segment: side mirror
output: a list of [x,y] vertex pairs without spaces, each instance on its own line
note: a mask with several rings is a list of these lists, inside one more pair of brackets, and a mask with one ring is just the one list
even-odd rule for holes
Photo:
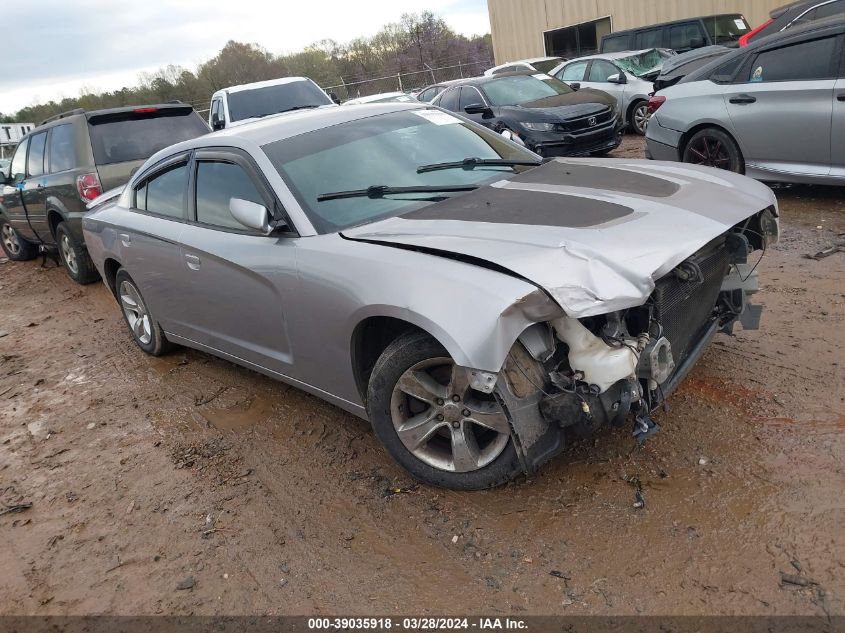
[[212,128],[215,131],[225,128],[225,122],[220,116],[219,112],[213,113],[211,118]]
[[269,234],[271,230],[268,211],[264,206],[247,200],[236,198],[230,198],[230,211],[235,219],[247,228],[259,231],[265,234]]
[[701,48],[705,46],[705,40],[702,38],[694,38],[689,41],[689,49]]
[[607,76],[607,82],[617,84],[627,84],[627,77],[625,73],[622,72]]
[[335,104],[340,105],[341,101],[338,95],[334,92],[331,92],[327,94],[329,97]]
[[493,115],[493,113],[491,109],[485,105],[480,103],[475,103],[468,105],[464,108],[464,112],[468,114]]
[[580,82],[572,82],[568,84],[574,91],[579,91],[581,86]]

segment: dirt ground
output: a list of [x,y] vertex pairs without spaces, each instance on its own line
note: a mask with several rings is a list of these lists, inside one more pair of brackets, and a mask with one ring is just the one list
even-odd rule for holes
[[[573,445],[533,478],[488,492],[466,493],[418,487],[382,451],[366,423],[297,390],[205,354],[181,349],[159,360],[144,355],[131,340],[115,302],[102,284],[78,287],[60,270],[34,262],[0,264],[0,535],[0,613],[7,614],[644,614],[845,614],[845,252],[818,261],[804,258],[836,242],[845,229],[845,188],[791,187],[776,189],[782,210],[782,239],[759,264],[764,288],[756,297],[765,308],[761,330],[719,337],[658,418],[663,430],[639,450],[627,431],[609,429]],[[641,156],[642,140],[629,137],[617,155]],[[640,479],[646,507],[636,509],[633,475]],[[781,583],[781,572],[802,578],[806,586]],[[16,504],[29,504],[32,508],[3,512]]]

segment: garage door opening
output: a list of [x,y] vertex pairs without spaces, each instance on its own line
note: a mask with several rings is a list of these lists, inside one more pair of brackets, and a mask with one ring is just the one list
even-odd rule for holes
[[551,30],[544,33],[546,55],[566,58],[570,58],[597,53],[602,37],[611,32],[611,20],[609,16],[600,19],[566,27]]

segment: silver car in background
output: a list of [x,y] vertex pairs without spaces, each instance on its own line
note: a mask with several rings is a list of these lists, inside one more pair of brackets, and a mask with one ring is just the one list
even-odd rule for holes
[[291,384],[370,421],[378,438],[395,460],[417,478],[430,484],[469,489],[494,486],[535,468],[563,449],[565,429],[589,432],[606,423],[630,423],[641,441],[658,430],[649,414],[682,380],[718,330],[728,331],[737,320],[753,328],[758,314],[747,302],[757,283],[749,256],[778,237],[777,205],[768,187],[735,174],[635,160],[571,159],[542,163],[536,154],[469,120],[426,105],[389,103],[300,112],[230,129],[170,147],[148,160],[118,197],[96,201],[84,221],[85,238],[94,263],[117,300],[136,343],[148,354],[162,354],[171,342],[203,350]]
[[667,49],[646,49],[638,51],[629,51],[599,54],[570,60],[556,67],[549,74],[577,89],[581,87],[586,87],[604,91],[616,98],[626,124],[637,134],[644,135],[648,120],[647,100],[653,91],[653,81],[660,72],[663,62],[673,56],[674,52]]
[[647,155],[653,159],[679,161],[722,168],[766,181],[845,185],[845,19],[837,18],[787,30],[728,53],[655,94],[648,103],[652,114],[647,130]]

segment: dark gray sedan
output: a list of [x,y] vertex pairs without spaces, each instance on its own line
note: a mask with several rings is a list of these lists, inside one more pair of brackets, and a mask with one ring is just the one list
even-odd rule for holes
[[203,350],[292,384],[372,422],[375,433],[398,463],[424,482],[458,488],[487,488],[533,470],[563,448],[564,429],[589,431],[605,423],[631,423],[633,436],[642,441],[658,429],[648,413],[678,385],[718,330],[729,330],[737,320],[752,328],[759,313],[747,306],[757,281],[749,255],[777,238],[777,204],[769,188],[739,175],[696,167],[631,160],[572,159],[543,162],[532,152],[471,121],[423,104],[377,104],[299,113],[238,127],[173,146],[149,159],[118,197],[96,200],[84,221],[85,238],[94,263],[118,301],[136,343],[149,354],[162,354],[172,342]]

